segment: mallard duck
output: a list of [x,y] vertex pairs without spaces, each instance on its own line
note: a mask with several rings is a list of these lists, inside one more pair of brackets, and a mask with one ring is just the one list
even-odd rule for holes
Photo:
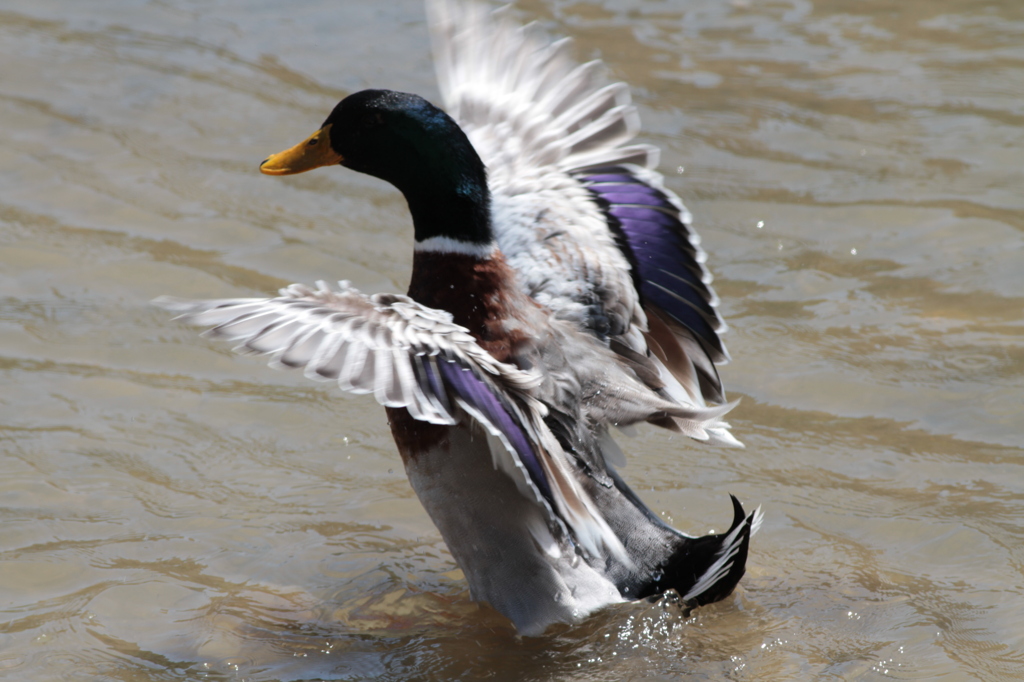
[[640,127],[626,84],[599,85],[599,61],[576,66],[567,55],[567,41],[547,43],[525,28],[474,5],[428,2],[445,111],[414,94],[368,89],[343,98],[312,137],[262,162],[263,174],[282,175],[339,165],[386,180],[404,193],[415,231],[409,293],[365,295],[343,281],[338,287],[291,285],[274,298],[195,301],[157,300],[192,324],[210,327],[208,334],[240,342],[239,351],[270,356],[272,366],[302,369],[309,378],[334,380],[344,391],[372,394],[383,407],[412,486],[465,575],[473,598],[493,605],[524,635],[537,635],[556,622],[575,622],[608,605],[676,591],[690,608],[730,595],[744,572],[750,537],[760,524],[760,510],[747,515],[734,497],[732,526],[724,533],[692,538],[659,521],[616,472],[624,457],[608,430],[646,422],[710,443],[738,446],[723,416],[730,410],[715,365],[728,359],[719,334],[725,330],[699,240],[681,200],[661,184],[655,146],[628,144]]

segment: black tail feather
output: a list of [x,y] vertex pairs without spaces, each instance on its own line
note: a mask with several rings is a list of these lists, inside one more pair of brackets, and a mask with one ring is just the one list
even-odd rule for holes
[[667,525],[648,508],[611,467],[604,472],[613,485],[606,485],[591,474],[583,477],[582,482],[612,529],[621,540],[631,560],[629,564],[608,558],[600,568],[615,582],[622,596],[628,599],[650,598],[672,590],[677,591],[689,609],[726,598],[733,591],[744,574],[750,539],[760,522],[761,514],[759,509],[748,515],[735,496],[729,495],[733,505],[734,517],[728,530],[724,533],[699,537],[688,536]]
[[730,595],[744,574],[751,534],[757,520],[758,510],[747,515],[736,497],[730,495],[733,504],[734,518],[729,530],[724,533],[694,538],[681,537],[678,546],[663,564],[661,577],[651,594],[669,589],[675,589],[684,600],[687,606],[694,607],[721,600]]

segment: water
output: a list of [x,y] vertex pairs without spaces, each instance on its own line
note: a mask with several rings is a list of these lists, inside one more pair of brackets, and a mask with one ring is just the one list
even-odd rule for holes
[[632,457],[624,475],[659,514],[690,533],[722,528],[729,518],[728,491],[768,513],[736,595],[684,618],[673,604],[624,606],[537,639],[519,640],[501,617],[470,602],[464,581],[406,483],[379,407],[233,354],[147,305],[158,294],[204,297],[266,294],[292,281],[349,278],[364,290],[405,290],[412,241],[404,201],[383,183],[341,169],[282,179],[258,175],[258,161],[312,133],[340,97],[371,84],[436,96],[423,11],[418,1],[382,3],[109,0],[89,3],[7,0],[0,9],[0,430],[0,679],[150,680],[463,679],[1010,680],[1024,678],[1024,469],[1024,163],[1024,5],[1014,1],[910,0],[903,2],[525,1],[514,11],[576,41],[579,57],[604,57],[614,77],[632,82],[649,140],[664,148],[662,168],[697,217],[730,328],[725,384],[742,402],[731,421],[747,450],[712,449],[649,430],[623,444]]

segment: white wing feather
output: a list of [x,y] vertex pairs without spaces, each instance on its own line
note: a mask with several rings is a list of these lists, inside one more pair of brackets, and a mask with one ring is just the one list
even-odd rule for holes
[[[655,171],[660,151],[652,145],[626,145],[640,130],[639,116],[625,83],[602,84],[603,66],[598,60],[578,65],[570,56],[568,39],[550,43],[532,26],[519,26],[501,12],[489,12],[481,4],[439,0],[427,0],[437,74],[445,109],[462,127],[487,166],[497,243],[527,294],[559,318],[573,322],[602,338],[612,337],[642,356],[647,356],[667,395],[680,404],[707,407],[693,364],[702,364],[707,375],[716,373],[701,347],[683,334],[678,362],[668,365],[649,348],[648,318],[636,290],[632,269],[594,198],[573,174],[600,166],[626,166],[631,174],[663,193],[684,224],[691,216],[679,198],[664,186],[662,176]],[[724,445],[743,446],[730,434],[728,424],[679,424],[687,435]],[[706,258],[696,233],[689,229],[688,237],[703,283],[709,284],[712,276],[703,265]],[[717,331],[725,332],[724,320],[716,318]],[[711,307],[718,302],[709,288]]]
[[384,406],[408,409],[414,418],[436,424],[456,424],[456,418],[446,406],[447,397],[437,395],[428,381],[413,366],[440,355],[472,368],[532,404],[537,403],[526,393],[541,382],[540,374],[529,373],[495,359],[481,348],[465,328],[453,323],[449,314],[422,306],[404,295],[382,294],[366,296],[343,281],[335,292],[321,282],[316,290],[296,284],[282,290],[278,298],[193,301],[162,297],[154,301],[156,305],[182,314],[177,318],[194,325],[211,327],[205,334],[239,342],[236,352],[268,355],[272,365],[303,369],[306,376],[319,380],[335,380],[343,390],[359,394],[371,394]]
[[559,317],[593,328],[595,310],[602,320],[608,316],[611,334],[618,334],[632,325],[647,326],[633,285],[629,263],[617,245],[597,204],[570,172],[612,158],[642,156],[645,163],[656,164],[658,149],[648,146],[626,149],[620,146],[639,132],[639,119],[625,83],[600,87],[601,62],[577,65],[568,54],[568,40],[550,44],[536,36],[531,27],[522,27],[477,5],[435,0],[428,2],[438,77],[446,109],[465,131],[488,168],[497,243],[528,294]]

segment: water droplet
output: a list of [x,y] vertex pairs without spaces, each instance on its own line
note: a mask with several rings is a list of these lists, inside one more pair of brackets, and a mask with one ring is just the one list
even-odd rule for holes
[[852,248],[850,252],[853,255],[857,255],[857,250],[856,248]]
[[764,226],[764,222],[763,220],[757,222],[756,226],[758,229],[762,229]]

